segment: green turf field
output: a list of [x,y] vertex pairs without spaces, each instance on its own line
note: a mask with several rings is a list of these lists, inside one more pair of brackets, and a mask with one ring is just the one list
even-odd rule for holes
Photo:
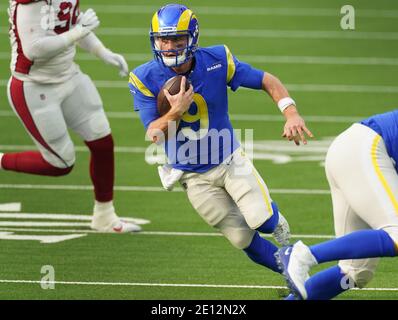
[[[278,109],[264,93],[242,89],[230,94],[230,110],[235,128],[254,130],[256,159],[254,163],[271,190],[271,194],[289,221],[293,234],[311,244],[333,235],[333,227],[330,197],[322,163],[330,139],[349,126],[351,122],[363,117],[394,109],[398,95],[398,2],[391,0],[354,0],[350,2],[356,9],[355,30],[342,31],[340,25],[342,0],[228,1],[197,0],[184,2],[197,13],[201,28],[200,45],[226,44],[238,58],[276,75],[287,85],[309,127],[317,137],[306,146],[298,148],[281,139],[283,120]],[[283,278],[253,263],[203,222],[180,190],[169,193],[162,191],[156,167],[147,163],[143,152],[148,144],[145,140],[142,125],[132,110],[132,102],[126,80],[119,78],[116,70],[80,51],[76,59],[83,70],[96,81],[110,119],[117,149],[115,202],[119,216],[148,220],[140,234],[128,235],[93,234],[81,221],[43,217],[34,220],[32,214],[20,219],[0,213],[0,251],[0,299],[281,299],[287,292]],[[33,213],[91,215],[93,199],[88,172],[89,155],[82,142],[72,133],[77,149],[77,161],[73,172],[65,178],[46,178],[0,171],[0,204],[16,202],[22,204],[22,213]],[[153,12],[165,2],[138,0],[114,0],[111,7],[108,0],[81,1],[82,8],[94,7],[101,21],[98,35],[109,48],[126,55],[131,69],[151,58],[148,30]],[[33,144],[17,118],[13,115],[7,101],[6,84],[9,74],[9,51],[5,2],[0,5],[0,151],[24,150]],[[398,299],[397,260],[385,259],[380,264],[375,278],[367,290],[346,292],[339,299]],[[45,290],[40,287],[41,267],[50,264],[55,270],[55,290]],[[48,236],[84,235],[77,238],[55,243],[41,243],[37,240],[20,240],[24,234],[49,240]]]

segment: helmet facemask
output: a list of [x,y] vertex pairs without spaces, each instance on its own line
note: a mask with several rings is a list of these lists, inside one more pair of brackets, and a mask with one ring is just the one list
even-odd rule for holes
[[[170,4],[159,9],[153,16],[150,31],[150,39],[153,53],[157,61],[161,61],[164,66],[169,67],[177,67],[189,61],[193,56],[198,47],[199,31],[199,26],[197,18],[193,12],[185,6],[176,4]],[[173,50],[162,50],[161,41],[165,38],[173,39],[177,45],[173,46]],[[181,47],[178,38],[184,37],[185,43]]]
[[[169,67],[176,67],[181,65],[187,62],[192,58],[194,53],[197,48],[197,45],[193,45],[194,38],[188,30],[186,31],[175,32],[161,33],[151,33],[151,42],[154,54],[157,60],[162,62],[164,66]],[[177,45],[176,49],[165,50],[161,50],[161,43],[164,38],[169,40],[179,42],[178,38],[184,39],[185,45],[181,47]],[[168,54],[172,53],[172,55]]]

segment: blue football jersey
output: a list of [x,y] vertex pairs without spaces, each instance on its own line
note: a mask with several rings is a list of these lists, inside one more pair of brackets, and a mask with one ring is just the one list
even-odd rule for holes
[[389,155],[395,162],[395,167],[397,170],[398,158],[398,110],[393,111],[389,112],[372,116],[360,122],[369,127],[379,134],[382,137]]
[[[165,146],[168,161],[174,168],[186,171],[197,172],[205,172],[219,164],[233,152],[239,145],[228,115],[228,99],[227,90],[228,86],[234,91],[241,86],[257,89],[261,89],[264,72],[253,68],[248,64],[238,61],[224,45],[200,48],[194,54],[194,66],[187,78],[194,88],[194,101],[187,112],[183,116],[180,122],[175,136],[166,141]],[[174,71],[155,60],[153,60],[134,69],[130,74],[129,88],[134,100],[134,109],[139,112],[140,118],[147,130],[150,123],[160,117],[157,108],[157,95],[167,80],[177,75]]]

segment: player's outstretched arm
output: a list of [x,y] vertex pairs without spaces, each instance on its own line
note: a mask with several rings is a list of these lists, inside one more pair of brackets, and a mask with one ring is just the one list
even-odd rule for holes
[[77,41],[87,35],[99,25],[99,21],[94,11],[90,9],[80,15],[76,25],[70,30],[58,35],[48,35],[48,26],[44,23],[42,11],[43,5],[44,2],[40,1],[22,5],[21,4],[18,8],[16,25],[21,41],[24,53],[29,59],[34,60],[39,58],[44,59],[49,59],[61,53],[68,47],[72,45]]
[[78,41],[77,44],[84,50],[91,53],[99,58],[106,63],[114,66],[119,69],[119,75],[123,77],[128,75],[129,71],[128,65],[125,59],[122,55],[112,52],[110,49],[106,48],[98,37],[91,31],[87,36]]
[[290,97],[288,92],[285,86],[281,82],[278,78],[269,73],[265,73],[263,78],[262,85],[263,89],[269,94],[285,116],[286,120],[282,136],[286,138],[290,141],[293,140],[297,146],[299,145],[301,140],[303,144],[307,144],[307,141],[305,135],[307,135],[312,138],[313,136],[312,132],[306,127],[305,122],[299,113],[296,107],[294,101]]

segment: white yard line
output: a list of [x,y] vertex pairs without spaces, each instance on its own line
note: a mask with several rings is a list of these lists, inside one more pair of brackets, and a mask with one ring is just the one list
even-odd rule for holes
[[[288,289],[284,286],[264,285],[242,285],[220,284],[200,284],[178,283],[166,283],[134,282],[94,282],[72,281],[45,281],[46,284],[64,285],[87,286],[109,286],[132,287],[136,286],[159,287],[181,287],[204,288],[218,288],[241,289]],[[0,279],[0,283],[7,284],[42,284],[42,281],[34,280],[22,280]],[[398,291],[398,288],[390,287],[392,288],[365,288],[361,289],[355,288],[351,290],[372,291]]]
[[[0,184],[0,189],[13,189],[36,190],[69,190],[76,191],[81,190],[90,191],[94,188],[90,185],[59,185],[25,184]],[[287,194],[317,195],[329,195],[331,191],[323,189],[270,189],[270,193]],[[118,191],[137,192],[166,192],[162,187],[150,186],[115,186],[114,190]],[[183,188],[175,188],[173,192],[183,192]]]
[[19,202],[15,202],[13,203],[1,203],[0,206],[0,215],[2,211],[3,212],[13,212],[12,215],[15,215],[14,211],[15,212],[20,212],[21,210],[21,203]]
[[[373,65],[398,66],[398,58],[376,57],[341,57],[319,56],[276,56],[254,55],[238,55],[238,59],[251,63],[260,63],[269,64],[273,63],[294,64],[339,65],[361,65],[366,66]],[[146,61],[152,59],[153,56],[149,53],[123,53],[123,56],[129,61]],[[81,53],[76,56],[77,60],[84,61],[98,61],[98,58],[91,54]],[[0,52],[0,60],[10,60],[10,52]]]
[[[223,29],[206,29],[201,32],[202,37],[212,38],[210,37],[221,38],[257,38],[262,39],[267,38],[290,39],[321,39],[326,40],[330,39],[343,40],[364,40],[368,41],[375,40],[380,40],[393,41],[398,40],[398,32],[362,32],[358,31],[352,32],[343,31],[311,30],[284,30],[262,29],[232,29],[227,28]],[[124,37],[148,37],[148,28],[137,28],[115,27],[113,28],[100,28],[96,30],[96,34],[101,36]],[[2,27],[0,29],[0,34],[4,35],[8,34],[8,28]]]
[[[355,85],[333,84],[285,84],[287,88],[291,91],[302,92],[336,92],[359,93],[398,93],[398,86],[390,86],[368,85]],[[98,80],[94,82],[97,88],[121,88],[128,90],[127,81],[116,81]],[[6,86],[9,80],[0,80],[0,86]],[[252,89],[242,88],[242,90],[250,90]]]
[[[11,150],[18,151],[24,151],[29,150],[36,149],[36,146],[32,145],[0,145],[0,151],[7,151]],[[144,154],[147,149],[147,147],[115,147],[115,152],[118,153],[137,153]],[[75,146],[75,151],[80,152],[89,152],[87,147],[81,146]]]
[[[224,29],[206,29],[201,32],[202,37],[233,38],[259,38],[310,39],[325,39],[350,40],[386,40],[391,41],[398,40],[398,32],[363,32],[357,31],[353,32],[339,31],[315,30],[285,30],[263,29],[234,29],[226,28]],[[135,36],[148,37],[148,30],[144,28],[127,28],[122,27],[118,28],[99,28],[95,33],[99,35],[116,36],[126,36],[130,37]]]
[[[252,7],[226,6],[222,7],[218,6],[195,6],[191,8],[197,15],[216,16],[273,16],[302,17],[336,17],[341,16],[340,10],[341,6],[337,6],[333,8],[296,8],[290,7],[286,8],[258,7]],[[159,6],[155,5],[136,5],[114,4],[110,5],[88,4],[82,4],[82,11],[93,7],[97,13],[106,14],[126,14],[130,15],[135,14],[150,14],[149,19],[155,11],[159,9]],[[368,9],[363,9],[355,8],[356,17],[367,18],[398,18],[398,10]],[[1,10],[6,12],[7,6],[1,4],[0,9]]]
[[[335,116],[309,115],[305,115],[305,120],[308,122],[331,123],[351,123],[359,121],[367,117],[365,116]],[[234,121],[242,121],[265,122],[284,122],[284,119],[282,115],[251,114],[230,114],[230,119]],[[137,113],[133,111],[132,106],[130,112],[106,112],[108,119],[140,119]],[[0,117],[16,117],[14,111],[0,110]]]
[[[265,141],[258,140],[253,143],[247,143],[245,147],[253,147],[254,153],[254,159],[277,152],[278,153],[288,153],[304,155],[305,154],[314,154],[324,157],[332,140],[333,139],[321,141],[314,141],[312,145],[307,145],[302,148],[298,148],[294,144],[289,144],[284,141],[279,141],[275,144],[273,140]],[[0,151],[20,151],[35,150],[37,146],[31,145],[0,145]],[[122,153],[143,154],[147,151],[148,147],[121,147],[115,147],[115,153]],[[84,146],[75,146],[75,152],[89,152],[88,148]]]
[[[340,16],[340,7],[332,8],[282,8],[260,7],[231,7],[195,6],[191,8],[196,13],[201,15],[240,16],[244,15],[249,16],[299,16],[316,17],[320,16],[327,17],[327,16],[332,17]],[[112,14],[152,14],[160,8],[155,5],[146,6],[140,5],[113,5],[109,6],[105,5],[94,5],[84,5],[83,8],[94,8],[96,12]],[[398,10],[393,10],[357,9],[355,14],[359,17],[376,18],[398,18]]]
[[[97,231],[89,229],[62,229],[58,228],[54,229],[46,228],[45,229],[28,227],[29,228],[23,227],[0,227],[0,231],[28,232],[59,233],[90,233],[97,234],[102,233]],[[222,233],[212,232],[188,232],[166,231],[141,231],[133,234],[136,235],[162,236],[171,236],[194,237],[223,237]],[[290,237],[300,239],[332,239],[335,237],[331,235],[324,235],[302,234],[292,234]],[[272,235],[261,234],[262,237],[267,238],[272,238]]]
[[[0,212],[0,219],[8,218],[17,219],[38,219],[59,220],[63,220],[84,221],[91,221],[93,215],[81,215],[77,214],[57,213],[16,213],[7,211],[9,212]],[[127,217],[121,217],[122,220],[133,222],[139,224],[146,224],[150,222],[150,221],[142,219],[133,218]]]
[[30,227],[85,227],[89,228],[91,223],[87,222],[86,223],[80,222],[43,222],[21,221],[1,221],[0,219],[0,227],[25,227],[23,226]]

